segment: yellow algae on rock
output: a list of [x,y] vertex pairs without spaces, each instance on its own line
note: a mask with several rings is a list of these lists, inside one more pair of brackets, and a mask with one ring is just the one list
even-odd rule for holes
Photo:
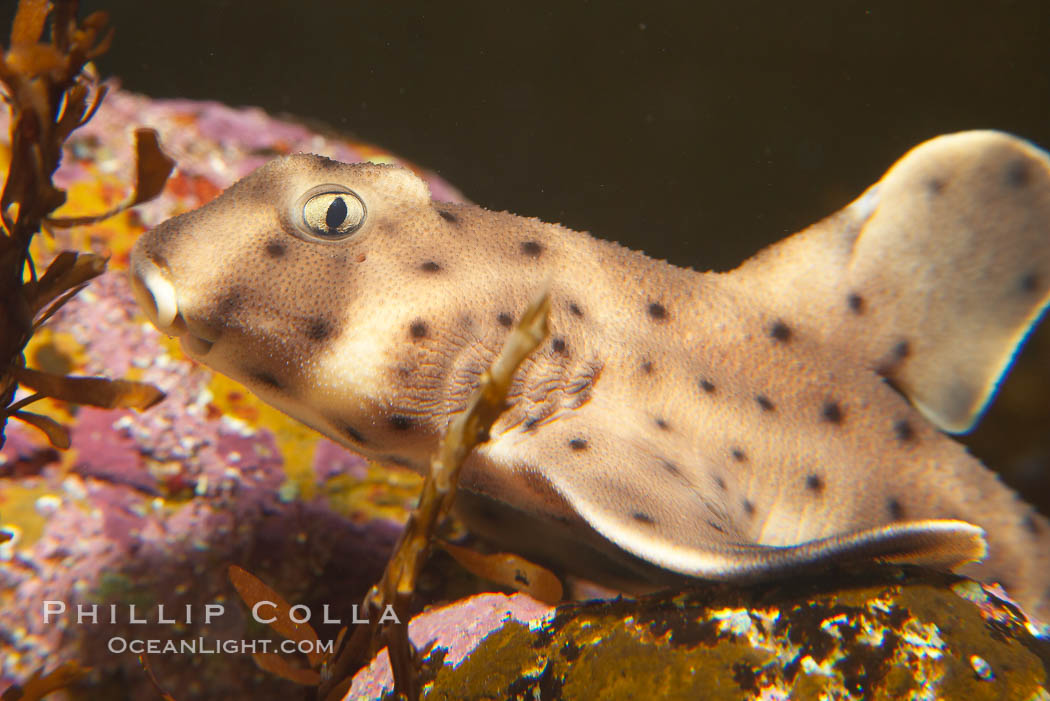
[[343,474],[333,476],[323,483],[322,489],[332,509],[356,520],[369,520],[377,518],[384,518],[403,522],[418,498],[422,482],[422,476],[403,468],[391,468],[369,461],[364,478]]
[[294,495],[304,499],[314,498],[316,491],[316,479],[313,469],[314,452],[321,437],[316,432],[261,401],[239,384],[215,372],[207,384],[213,396],[212,404],[220,413],[240,419],[253,430],[264,429],[271,432],[276,442],[287,478],[286,485],[293,485]]
[[61,495],[52,488],[44,484],[35,485],[31,482],[21,483],[9,483],[5,481],[0,488],[0,528],[17,535],[13,540],[12,548],[16,550],[28,549],[34,545],[43,534],[49,515],[48,510],[38,506],[41,499],[62,499]]

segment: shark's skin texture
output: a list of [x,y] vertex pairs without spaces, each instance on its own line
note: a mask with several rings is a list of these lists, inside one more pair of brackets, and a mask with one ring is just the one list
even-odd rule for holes
[[472,526],[523,551],[591,574],[613,562],[621,578],[756,579],[848,560],[913,561],[999,582],[1036,614],[1050,615],[1050,524],[942,431],[964,431],[977,420],[1019,343],[1050,302],[1050,159],[1027,142],[996,132],[967,132],[927,141],[906,155],[875,185],[844,210],[764,251],[730,273],[697,273],[559,226],[471,206],[432,201],[425,184],[404,168],[368,164],[346,165],[309,155],[288,156],[266,165],[199,210],[172,219],[144,235],[132,252],[133,283],[141,304],[161,331],[180,336],[187,354],[243,383],[272,404],[364,456],[424,470],[449,417],[462,407],[522,310],[546,284],[552,293],[551,338],[523,366],[511,392],[512,405],[465,467],[462,484]]

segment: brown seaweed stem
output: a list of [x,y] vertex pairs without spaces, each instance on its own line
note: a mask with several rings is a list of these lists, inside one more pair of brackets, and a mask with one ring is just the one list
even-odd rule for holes
[[[356,627],[332,665],[323,669],[318,698],[331,701],[341,698],[349,688],[354,673],[368,662],[382,644],[387,646],[395,684],[395,694],[412,701],[419,698],[416,652],[408,636],[411,602],[420,572],[430,552],[438,526],[452,506],[462,465],[472,450],[488,440],[491,427],[507,407],[506,399],[515,373],[523,360],[540,345],[548,334],[549,296],[545,291],[524,313],[491,367],[481,374],[480,384],[470,399],[465,410],[453,418],[425,477],[418,505],[410,516],[380,580],[365,596],[362,608],[367,614],[369,624]],[[393,607],[397,622],[379,623],[388,606]]]
[[[78,0],[20,0],[13,23],[8,48],[0,53],[0,96],[10,112],[10,164],[0,196],[0,447],[3,443],[7,418],[14,417],[43,431],[55,448],[69,447],[69,432],[51,418],[22,409],[30,402],[14,400],[20,385],[40,396],[99,406],[146,408],[164,397],[155,387],[136,382],[51,375],[27,368],[24,349],[34,333],[93,278],[105,271],[106,259],[95,254],[66,251],[59,253],[42,274],[30,253],[30,242],[39,233],[57,227],[94,223],[159,194],[175,164],[160,151],[155,131],[136,131],[136,182],[129,200],[113,210],[94,216],[65,219],[53,217],[56,209],[66,202],[66,193],[55,186],[52,179],[61,162],[64,144],[75,130],[87,123],[99,108],[106,93],[90,61],[107,50],[113,37],[105,12],[95,12],[77,21]],[[49,20],[51,25],[50,38],[41,40]]]

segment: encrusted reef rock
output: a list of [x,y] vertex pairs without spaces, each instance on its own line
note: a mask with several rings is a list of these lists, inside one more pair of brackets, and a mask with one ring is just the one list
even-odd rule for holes
[[[764,699],[936,699],[1050,701],[1050,639],[1047,626],[1030,620],[998,590],[956,576],[893,567],[803,580],[743,587],[720,585],[629,600],[564,605],[527,621],[515,596],[504,602],[507,617],[488,633],[472,630],[473,649],[465,648],[461,627],[479,618],[478,605],[496,606],[498,602],[473,600],[422,615],[412,623],[411,634],[418,647],[430,645],[423,671],[427,699]],[[377,698],[384,674],[389,693],[389,677],[381,660],[359,675],[347,699]],[[456,638],[434,638],[435,630]]]

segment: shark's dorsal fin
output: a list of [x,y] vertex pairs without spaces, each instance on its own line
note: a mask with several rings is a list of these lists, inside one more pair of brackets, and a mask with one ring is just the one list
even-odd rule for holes
[[989,402],[1017,350],[1050,301],[1050,161],[1046,153],[1017,138],[993,131],[974,131],[939,137],[919,145],[898,161],[880,181],[842,211],[757,255],[728,276],[798,323],[804,323],[825,342],[857,354],[907,396],[925,416],[943,430],[956,433],[971,429]]

